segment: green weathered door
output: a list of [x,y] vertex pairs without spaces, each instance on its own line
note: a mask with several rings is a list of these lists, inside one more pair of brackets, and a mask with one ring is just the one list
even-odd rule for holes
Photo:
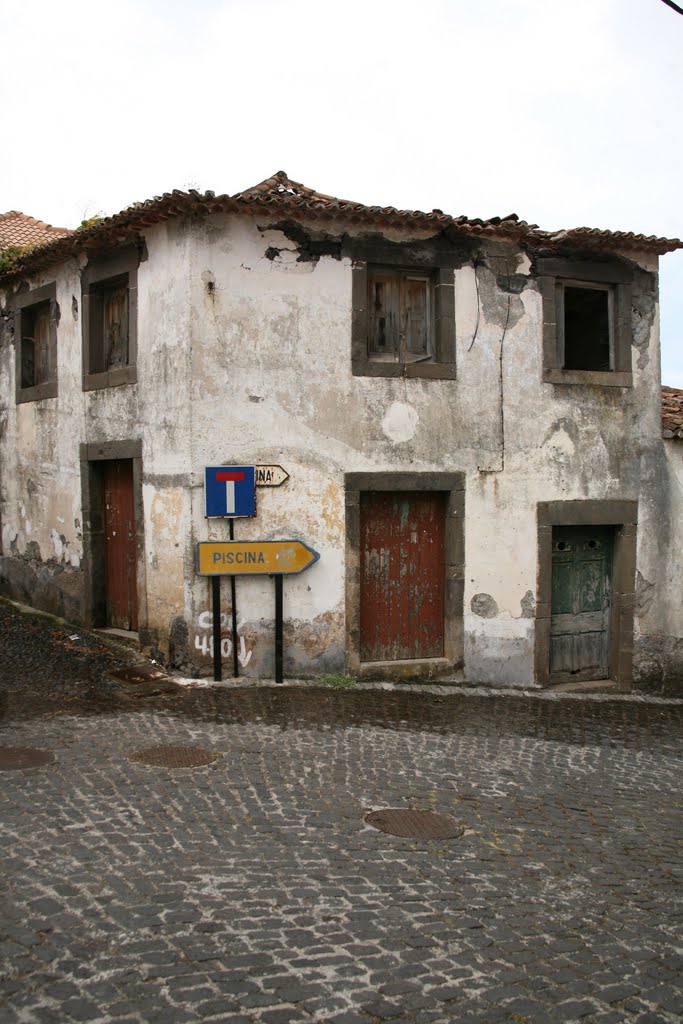
[[609,673],[609,650],[613,529],[609,527],[554,527],[553,531],[552,556],[552,589],[550,655],[550,675],[554,682],[606,678]]

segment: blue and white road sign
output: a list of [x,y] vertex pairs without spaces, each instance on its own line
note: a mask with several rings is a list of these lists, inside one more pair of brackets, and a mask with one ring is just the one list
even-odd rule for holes
[[205,497],[207,518],[254,517],[256,513],[255,488],[255,466],[215,466],[205,468]]

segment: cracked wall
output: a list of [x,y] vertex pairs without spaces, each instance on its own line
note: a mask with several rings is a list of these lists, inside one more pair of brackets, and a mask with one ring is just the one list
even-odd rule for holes
[[[286,671],[296,675],[335,673],[345,668],[345,472],[462,472],[466,479],[464,574],[464,679],[525,687],[534,681],[534,620],[538,573],[536,507],[541,500],[641,500],[638,567],[655,589],[636,611],[636,650],[644,680],[655,635],[676,639],[681,618],[666,575],[673,551],[656,523],[681,521],[680,506],[670,495],[674,471],[659,438],[656,264],[639,260],[633,292],[634,386],[624,389],[542,383],[542,304],[531,258],[508,244],[424,237],[415,232],[406,249],[431,253],[448,244],[455,284],[457,381],[353,376],[351,367],[352,267],[364,244],[377,253],[378,238],[362,239],[352,224],[318,222],[316,230],[241,216],[218,215],[211,218],[171,221],[146,231],[148,258],[138,270],[138,384],[83,394],[80,375],[79,266],[69,264],[33,283],[56,279],[60,306],[58,399],[14,406],[12,339],[5,328],[0,355],[0,434],[3,555],[0,579],[19,574],[15,587],[44,601],[36,577],[76,581],[68,607],[77,619],[82,583],[83,536],[90,510],[80,508],[78,444],[127,439],[141,440],[145,608],[144,643],[187,673],[211,671],[210,583],[194,573],[196,541],[228,537],[228,524],[204,517],[203,467],[216,464],[282,464],[291,476],[283,487],[258,489],[258,518],[235,522],[236,539],[301,538],[321,553],[313,569],[285,581]],[[273,584],[269,579],[244,579],[237,582],[238,654],[242,674],[270,676],[273,669]],[[228,582],[224,581],[221,645],[228,675],[232,657]],[[405,236],[390,230],[384,244],[394,254]]]

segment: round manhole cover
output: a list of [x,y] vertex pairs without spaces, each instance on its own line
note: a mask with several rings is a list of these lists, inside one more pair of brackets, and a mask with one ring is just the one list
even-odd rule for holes
[[363,819],[371,826],[386,833],[398,836],[425,839],[448,839],[457,838],[463,835],[464,829],[459,823],[449,816],[431,811],[408,809],[387,808],[367,812]]
[[201,766],[213,763],[217,759],[214,754],[202,748],[168,745],[161,745],[144,749],[131,755],[131,760],[153,766],[173,768],[189,768]]
[[55,760],[55,755],[53,751],[38,748],[22,747],[0,747],[0,770],[18,770],[47,765]]

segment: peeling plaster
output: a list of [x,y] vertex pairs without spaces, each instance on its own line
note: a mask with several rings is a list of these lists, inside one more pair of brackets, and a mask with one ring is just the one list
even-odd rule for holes
[[474,614],[483,618],[490,619],[496,617],[499,611],[497,603],[491,595],[484,593],[478,593],[473,596],[470,603],[471,610]]
[[414,438],[419,420],[419,415],[413,406],[400,402],[394,402],[388,408],[382,420],[382,429],[385,436],[396,444],[404,443]]
[[[488,265],[480,265],[477,269],[477,276],[482,310],[485,320],[489,323],[501,328],[511,330],[518,322],[524,314],[524,305],[517,292],[522,290],[525,280],[519,275],[510,278],[510,287],[507,291],[507,274],[500,274],[500,266],[505,271],[505,260],[495,259],[496,267],[496,272],[490,269]],[[506,291],[502,290],[500,284],[501,279],[506,282]],[[493,258],[488,262],[494,262]]]
[[638,351],[637,369],[643,370],[647,368],[650,360],[649,347],[657,306],[657,275],[640,270],[635,272],[632,291],[633,344]]
[[638,569],[636,576],[636,609],[639,616],[644,615],[648,612],[655,596],[655,585],[646,579]]

